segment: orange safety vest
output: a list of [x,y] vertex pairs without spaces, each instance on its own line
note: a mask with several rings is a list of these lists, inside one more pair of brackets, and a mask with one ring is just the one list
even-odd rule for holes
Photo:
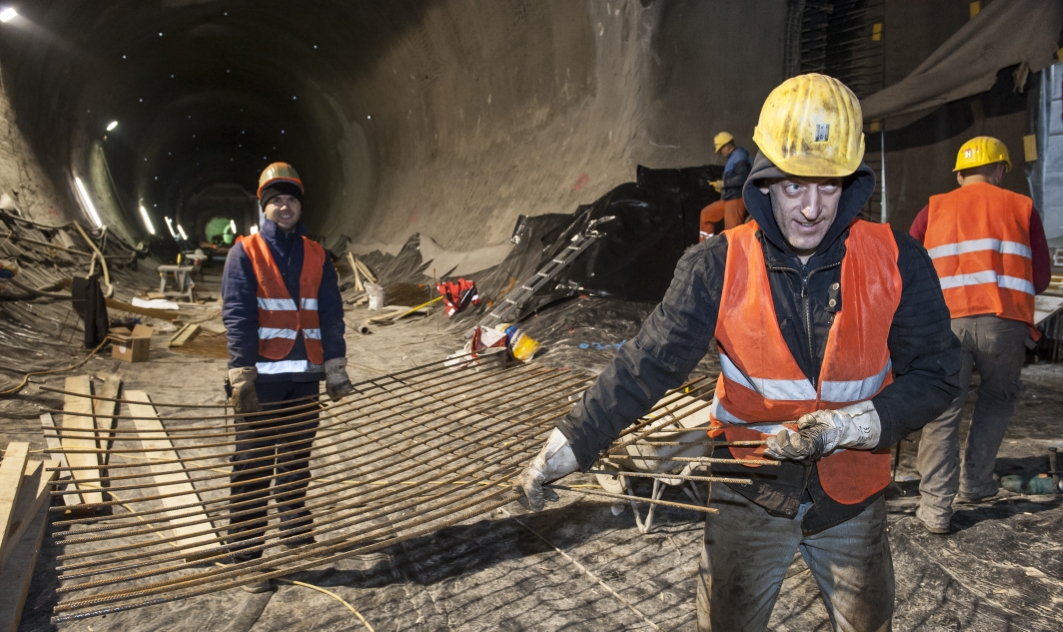
[[259,356],[273,361],[256,363],[260,374],[302,372],[311,369],[305,362],[284,360],[293,348],[298,334],[302,333],[307,354],[311,363],[321,365],[324,361],[317,299],[326,255],[324,249],[317,243],[303,236],[304,253],[300,281],[300,304],[298,308],[291,297],[265,240],[259,232],[241,240],[245,251],[252,264],[257,281]]
[[927,227],[924,244],[934,264],[952,318],[989,314],[1026,323],[1033,332],[1035,295],[1030,240],[1030,220],[1033,207],[1032,199],[987,183],[976,183],[930,199]]
[[[835,409],[871,399],[893,380],[887,340],[894,314],[901,298],[902,283],[897,264],[898,249],[889,226],[859,221],[852,223],[841,268],[841,295],[843,301],[830,330],[817,387],[807,379],[789,349],[778,324],[762,249],[754,221],[726,232],[728,245],[724,282],[715,336],[719,349],[722,370],[710,410],[711,437],[724,436],[728,441],[761,440],[785,427],[796,430],[795,420],[813,410]],[[890,480],[890,450],[873,451],[839,450],[818,461],[819,479],[826,494],[842,504],[857,504],[886,487]],[[736,459],[763,458],[763,448],[730,447]],[[777,422],[757,425],[756,429],[740,427],[751,422]]]

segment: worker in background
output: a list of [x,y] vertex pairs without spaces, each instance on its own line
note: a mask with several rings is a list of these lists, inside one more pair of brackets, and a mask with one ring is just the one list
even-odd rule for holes
[[[952,319],[951,328],[962,344],[959,394],[943,415],[923,429],[918,454],[921,499],[916,515],[931,533],[949,534],[953,503],[974,503],[996,495],[1000,486],[993,476],[996,455],[1014,408],[1027,342],[1039,337],[1033,322],[1035,295],[1045,291],[1051,280],[1049,253],[1043,225],[1030,197],[1002,189],[999,185],[1012,164],[1006,146],[996,138],[981,136],[969,140],[960,148],[955,167],[959,188],[945,194],[932,196],[911,227],[910,234],[924,244],[936,269]],[[974,365],[979,369],[980,382],[961,466],[959,452],[959,427]]]
[[[343,311],[336,272],[324,248],[306,237],[306,229],[300,222],[304,187],[296,170],[286,163],[273,163],[261,173],[258,196],[265,218],[258,232],[237,242],[228,253],[222,279],[223,321],[227,330],[231,403],[237,416],[237,443],[232,462],[229,536],[235,562],[244,562],[261,558],[271,480],[282,548],[313,544],[312,520],[304,505],[312,444],[317,426],[319,383],[324,379],[328,396],[337,400],[353,391],[346,370]],[[269,580],[260,580],[243,588],[253,593],[269,590]]]
[[[890,629],[894,600],[894,578],[886,530],[884,491],[890,481],[889,447],[941,414],[958,392],[959,343],[949,330],[949,316],[930,258],[914,239],[887,226],[855,219],[875,188],[875,175],[864,163],[861,105],[851,91],[836,79],[812,73],[791,78],[776,88],[765,101],[754,136],[759,151],[743,192],[752,220],[690,249],[681,259],[668,292],[631,343],[625,346],[548,438],[546,445],[518,479],[532,510],[544,507],[544,483],[592,466],[602,451],[670,389],[682,384],[716,338],[722,369],[710,409],[711,436],[734,440],[766,439],[767,446],[718,448],[713,456],[731,459],[772,457],[779,466],[713,465],[712,475],[749,477],[751,485],[711,483],[710,504],[720,512],[707,517],[697,592],[698,629],[730,632],[765,630],[788,567],[799,549],[818,584],[835,629],[865,632]],[[746,429],[745,422],[778,422]]]
[[722,195],[720,200],[705,207],[701,212],[700,231],[700,241],[704,241],[713,235],[716,226],[723,220],[725,230],[732,228],[744,222],[747,216],[746,208],[743,199],[742,190],[751,168],[748,154],[745,149],[736,146],[733,135],[727,132],[721,132],[714,137],[715,151],[726,159],[722,180],[711,181],[710,184]]

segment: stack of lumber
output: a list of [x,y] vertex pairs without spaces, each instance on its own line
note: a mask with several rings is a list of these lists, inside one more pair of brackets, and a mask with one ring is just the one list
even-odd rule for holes
[[47,523],[48,500],[50,496],[50,483],[57,472],[47,470],[58,467],[57,461],[29,459],[29,443],[12,441],[7,447],[0,465],[0,630],[17,630]]
[[354,277],[356,292],[366,292],[363,280],[373,283],[377,283],[377,278],[362,261],[349,252],[346,255]]

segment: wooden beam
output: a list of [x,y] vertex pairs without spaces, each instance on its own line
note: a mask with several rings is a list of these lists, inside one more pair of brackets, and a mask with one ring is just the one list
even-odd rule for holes
[[[93,419],[94,411],[93,407],[91,378],[87,375],[66,377],[65,390],[85,395],[64,395],[64,413],[82,413],[80,414],[64,414],[62,424],[63,430],[78,430],[85,431],[61,436],[61,442],[63,449],[98,449],[98,444],[95,438],[95,425]],[[71,467],[81,467],[90,469],[73,470],[74,481],[81,479],[99,479],[99,454],[67,452],[66,456]],[[88,491],[94,488],[99,490],[99,483],[94,482],[83,486],[79,485],[85,504],[94,504],[104,502],[101,491]]]
[[3,459],[0,463],[0,548],[7,543],[9,536],[9,530],[15,520],[16,508],[21,489],[28,456],[29,444],[25,442],[10,442],[7,447]]
[[[40,417],[47,447],[50,452],[51,458],[58,462],[58,467],[69,468],[65,453],[59,451],[62,447],[51,413],[42,413]],[[60,497],[67,506],[80,505],[84,501],[79,493],[77,494],[65,494]],[[59,480],[71,480],[70,470],[59,473]],[[63,487],[64,491],[73,491],[77,489],[76,485],[69,484]]]
[[165,310],[139,307],[110,298],[105,298],[106,307],[116,310],[148,316],[162,320],[173,321],[179,319],[183,315],[177,310]]
[[353,273],[355,283],[354,287],[357,292],[364,292],[365,290],[361,278],[360,270],[352,253],[348,252],[346,256]]
[[168,347],[180,347],[194,339],[200,332],[200,325],[196,324],[188,324],[181,328],[168,342]]
[[46,470],[58,467],[58,462],[50,460],[41,462],[32,460],[27,462],[22,485],[15,510],[14,519],[9,529],[9,533],[0,552],[0,570],[4,567],[16,548],[15,544],[23,535],[29,527],[41,506],[46,504],[50,497],[51,481],[55,479],[57,472]]
[[[95,426],[98,432],[100,447],[104,449],[110,449],[113,444],[114,437],[113,432],[117,421],[116,416],[119,403],[115,401],[108,401],[108,399],[117,399],[122,382],[120,377],[114,374],[97,374],[104,382],[97,396],[101,399],[94,399]],[[101,455],[100,460],[103,464],[108,462],[107,455]]]
[[[146,458],[162,460],[175,460],[179,458],[147,394],[141,391],[127,391],[125,397],[133,422],[139,433],[142,446],[153,451],[143,453]],[[183,537],[176,545],[181,548],[186,560],[194,560],[217,552],[217,544],[207,542],[215,537],[211,532],[213,526],[203,511],[189,514],[188,508],[169,512],[170,516],[181,515],[170,519],[170,526],[175,535]],[[186,471],[178,463],[164,464],[149,462],[147,466],[152,472],[160,494],[180,494],[161,499],[165,507],[177,507],[190,504],[202,504],[202,500],[192,484]],[[185,524],[203,520],[200,524]]]
[[32,579],[33,573],[47,524],[47,503],[38,508],[28,528],[16,544],[8,563],[0,574],[0,631],[9,632],[17,631]]

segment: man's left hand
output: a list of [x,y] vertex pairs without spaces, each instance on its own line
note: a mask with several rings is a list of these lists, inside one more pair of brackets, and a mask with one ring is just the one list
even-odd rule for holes
[[766,440],[765,454],[776,459],[797,461],[818,460],[839,448],[871,450],[878,445],[881,435],[881,423],[877,411],[869,400],[836,410],[819,410],[801,416],[797,421],[798,431],[794,432],[785,428]]
[[338,400],[353,392],[353,387],[345,368],[347,363],[347,358],[343,357],[326,360],[324,364],[325,371],[326,393],[333,400]]

